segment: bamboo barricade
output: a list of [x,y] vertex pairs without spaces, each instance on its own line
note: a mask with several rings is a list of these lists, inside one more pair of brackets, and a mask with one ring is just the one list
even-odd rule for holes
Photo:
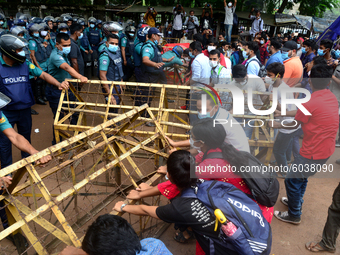
[[[27,158],[21,160],[5,168],[0,170],[0,178],[12,174],[13,181],[0,197],[6,211],[10,226],[0,232],[0,241],[12,234],[17,246],[0,244],[0,254],[12,254],[16,249],[18,254],[53,254],[62,250],[66,245],[81,246],[82,237],[85,233],[87,224],[96,219],[98,214],[111,211],[115,201],[125,199],[128,191],[137,187],[142,181],[155,186],[162,177],[153,170],[154,164],[153,157],[164,158],[168,157],[163,148],[168,148],[169,144],[165,138],[164,125],[159,123],[146,104],[144,104],[96,126],[83,131],[76,135]],[[124,131],[134,124],[140,115],[147,111],[151,120],[155,125],[154,134],[144,138],[137,143],[128,136],[123,136]],[[149,235],[152,229],[157,229],[161,224],[155,220],[145,219],[143,224],[139,224],[140,218],[129,217],[130,222],[141,235]],[[145,150],[150,156],[142,161],[134,156],[135,153],[140,153]],[[47,155],[53,159],[43,167],[38,161]],[[163,147],[158,150],[152,147],[156,140],[160,140]],[[146,203],[156,205],[160,203],[160,198],[152,198]],[[114,170],[118,165],[121,170],[119,175]],[[121,123],[118,130],[113,128],[119,122]],[[132,204],[138,201],[128,201]]]
[[[165,135],[175,140],[184,140],[189,138],[188,132],[191,127],[189,121],[188,115],[197,113],[180,107],[184,105],[188,105],[197,99],[190,98],[190,94],[194,91],[202,91],[192,86],[175,85],[129,82],[116,82],[95,80],[91,80],[83,86],[81,91],[76,91],[72,85],[71,88],[77,99],[76,101],[68,101],[65,96],[65,92],[63,90],[61,97],[56,117],[54,123],[55,134],[57,141],[62,139],[71,137],[75,134],[85,131],[109,118],[115,117],[126,111],[134,108],[137,96],[134,93],[138,87],[146,89],[151,95],[143,97],[152,99],[149,110],[153,112],[164,129]],[[274,130],[268,126],[267,120],[274,118],[273,114],[265,116],[245,115],[233,115],[236,117],[254,120],[251,125],[254,125],[252,139],[249,140],[249,145],[254,147],[254,154],[260,159],[264,158],[264,163],[269,164],[272,155],[272,151],[274,140]],[[138,124],[129,128],[124,130],[123,135],[132,136],[137,140],[143,137],[149,137],[155,134],[155,129],[143,125],[152,120],[148,117],[142,116],[137,118]],[[125,87],[125,91],[122,91],[119,96],[121,100],[120,105],[112,105],[105,101],[105,95],[102,90],[102,85],[111,85],[111,90],[108,97],[112,97],[112,92],[116,90],[118,85]],[[271,105],[269,98],[269,93],[263,93],[255,91],[251,93],[262,96],[265,95],[268,97],[261,109],[268,109]],[[67,119],[74,114],[79,114],[77,125],[70,124]],[[230,89],[220,88],[216,88],[217,93],[226,92],[230,92]],[[68,82],[76,85],[81,81],[73,79]],[[67,113],[63,118],[59,118],[62,111]],[[119,113],[111,113],[112,109],[119,110]],[[154,164],[158,164],[156,156]],[[266,122],[261,126],[262,121]],[[245,89],[242,93],[246,94]]]

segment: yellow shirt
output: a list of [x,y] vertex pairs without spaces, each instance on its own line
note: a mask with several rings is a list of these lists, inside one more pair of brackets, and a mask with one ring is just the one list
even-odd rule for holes
[[151,27],[155,27],[155,22],[154,13],[151,14],[153,15],[148,15],[148,14],[147,12],[144,16],[144,20],[146,20],[147,24]]

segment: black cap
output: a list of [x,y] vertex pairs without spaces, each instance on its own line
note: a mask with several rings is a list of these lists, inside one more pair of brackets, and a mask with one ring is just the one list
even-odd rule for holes
[[295,50],[293,49],[297,50],[297,43],[294,41],[287,41],[281,49],[282,51],[286,51]]

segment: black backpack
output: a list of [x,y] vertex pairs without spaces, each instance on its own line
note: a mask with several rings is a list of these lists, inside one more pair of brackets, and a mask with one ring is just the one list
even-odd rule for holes
[[[248,158],[248,163],[249,169],[256,169],[259,171],[244,171],[240,169],[234,173],[242,178],[246,183],[252,194],[253,195],[247,195],[251,198],[256,200],[260,204],[265,206],[270,207],[274,206],[276,202],[279,195],[279,190],[280,186],[275,173],[267,171],[262,172],[263,164],[255,157],[249,153],[244,151],[240,151],[237,153],[241,153]],[[214,158],[219,158],[223,159],[222,152],[212,152],[204,155],[203,159]]]

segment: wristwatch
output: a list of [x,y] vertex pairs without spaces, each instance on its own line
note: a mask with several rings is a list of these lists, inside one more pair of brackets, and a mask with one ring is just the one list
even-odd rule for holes
[[125,204],[122,204],[120,210],[121,208],[122,213],[123,212],[123,208],[128,204],[123,203]]

